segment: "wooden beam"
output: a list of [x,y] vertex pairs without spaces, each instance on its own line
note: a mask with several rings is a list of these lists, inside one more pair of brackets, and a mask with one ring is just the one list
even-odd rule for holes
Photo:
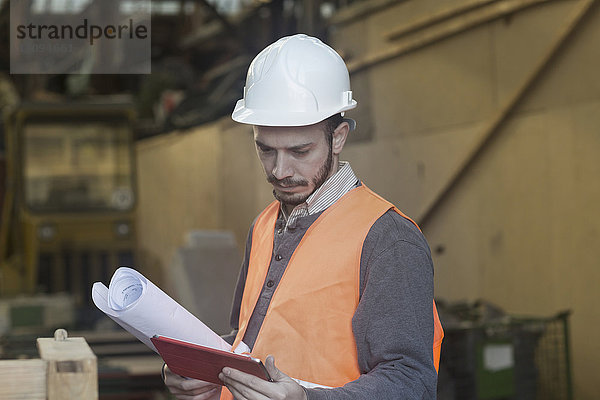
[[481,137],[470,150],[464,162],[444,185],[438,194],[424,207],[424,211],[416,218],[420,226],[425,226],[443,201],[452,191],[475,163],[497,134],[509,115],[520,101],[542,74],[542,73],[564,43],[577,27],[582,19],[596,2],[596,0],[581,0],[575,10],[558,30],[557,36],[533,69],[525,78],[508,100],[488,122]]
[[554,0],[507,0],[497,3],[493,3],[487,7],[477,8],[472,11],[458,17],[440,23],[431,27],[431,28],[401,40],[399,44],[356,60],[352,60],[347,63],[350,73],[356,73],[369,67],[394,58],[444,39],[464,31],[488,22],[516,12],[525,8],[540,4],[549,2]]
[[47,400],[98,400],[97,359],[83,337],[68,338],[65,329],[57,329],[54,338],[37,338],[37,346],[41,359],[47,363]]
[[457,6],[446,8],[410,22],[404,25],[395,28],[383,35],[387,40],[393,40],[410,33],[424,28],[474,9],[497,1],[499,0],[469,0]]
[[37,344],[41,359],[15,360],[0,360],[0,400],[98,400],[98,389],[96,357],[83,338],[67,338],[67,332],[63,329],[57,329],[54,338],[37,338]]
[[335,25],[339,26],[345,24],[347,24],[359,19],[362,19],[374,13],[395,5],[406,0],[370,0],[360,2],[341,8],[327,21],[327,25]]

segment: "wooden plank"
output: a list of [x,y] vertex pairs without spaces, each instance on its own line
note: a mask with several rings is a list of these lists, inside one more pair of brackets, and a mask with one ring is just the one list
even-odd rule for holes
[[487,7],[482,8],[478,8],[459,17],[451,19],[436,25],[418,34],[412,35],[400,41],[398,45],[367,55],[360,59],[352,60],[347,63],[348,69],[350,73],[355,73],[377,64],[400,56],[467,30],[488,22],[516,12],[525,8],[540,4],[549,2],[554,0],[508,0],[498,3],[494,3]]
[[500,0],[470,0],[457,6],[449,7],[433,13],[419,19],[417,19],[406,24],[395,28],[385,34],[383,37],[389,40],[393,40],[412,32],[429,26],[479,7],[487,5],[491,3],[499,1]]
[[564,24],[558,30],[557,36],[544,55],[505,104],[500,109],[488,122],[481,137],[472,148],[464,162],[444,185],[441,191],[430,201],[425,205],[424,210],[417,218],[417,222],[422,226],[426,224],[437,208],[452,190],[479,157],[483,150],[491,141],[499,129],[510,113],[537,80],[545,68],[595,2],[597,0],[581,0],[573,14],[569,16]]
[[45,361],[38,359],[30,360],[0,360],[0,399],[5,400],[46,400],[46,379],[47,365]]

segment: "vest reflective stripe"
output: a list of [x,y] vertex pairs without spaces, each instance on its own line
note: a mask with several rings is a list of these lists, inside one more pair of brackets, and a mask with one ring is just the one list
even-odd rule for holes
[[[253,348],[252,355],[264,360],[268,354],[274,355],[277,367],[293,378],[329,386],[340,386],[358,378],[360,374],[351,322],[359,300],[360,260],[364,240],[375,221],[391,208],[403,216],[408,218],[391,204],[362,185],[350,191],[325,211],[309,228],[294,253],[274,294]],[[243,338],[266,277],[273,253],[274,230],[280,203],[274,202],[261,213],[254,225],[248,273],[240,310],[239,331],[234,344],[234,349]],[[434,303],[435,336],[434,355],[437,370],[442,333]],[[232,398],[226,388],[220,398]]]

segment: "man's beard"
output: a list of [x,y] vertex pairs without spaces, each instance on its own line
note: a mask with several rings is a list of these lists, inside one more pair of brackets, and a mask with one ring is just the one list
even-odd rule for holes
[[[332,169],[333,161],[333,157],[331,147],[328,156],[313,179],[312,180],[314,187],[313,191],[307,194],[295,194],[277,193],[275,189],[273,190],[273,194],[276,199],[285,205],[296,206],[303,203],[327,180],[329,173]],[[276,179],[271,173],[267,177],[267,181],[272,184],[276,184],[284,186],[308,186],[308,181],[303,179],[297,180],[290,178],[285,178],[281,180]]]

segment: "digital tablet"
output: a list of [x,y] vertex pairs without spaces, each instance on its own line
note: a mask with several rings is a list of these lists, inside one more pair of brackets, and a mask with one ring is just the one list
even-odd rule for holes
[[217,384],[223,385],[223,382],[217,377],[224,367],[230,367],[255,376],[268,381],[272,381],[261,360],[248,356],[215,349],[163,336],[154,336],[151,340],[170,370],[175,373],[182,376],[210,382]]

